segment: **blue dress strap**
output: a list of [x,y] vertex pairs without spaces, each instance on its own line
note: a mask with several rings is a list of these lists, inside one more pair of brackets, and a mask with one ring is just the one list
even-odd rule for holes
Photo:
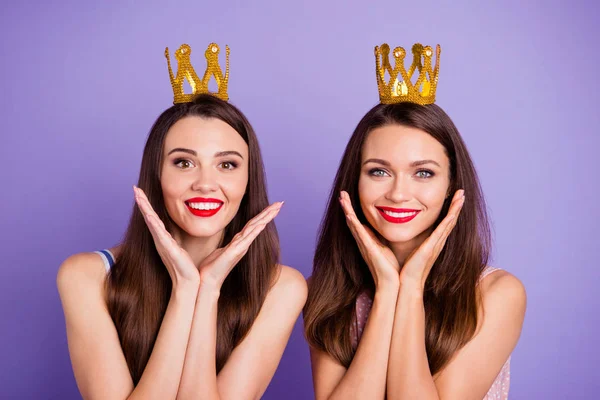
[[101,257],[105,266],[106,271],[109,272],[111,268],[114,264],[115,262],[115,258],[113,254],[107,249],[103,250],[93,252],[101,256]]

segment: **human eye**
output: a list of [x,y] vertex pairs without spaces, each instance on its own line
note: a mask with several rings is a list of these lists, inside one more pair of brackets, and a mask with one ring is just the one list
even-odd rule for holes
[[389,176],[389,174],[384,170],[380,168],[374,168],[370,170],[369,171],[369,175],[376,177],[382,177]]
[[416,176],[421,179],[428,179],[434,176],[435,174],[431,171],[426,169],[422,169],[417,171]]
[[173,164],[179,168],[184,169],[188,169],[193,167],[194,165],[190,160],[184,159],[175,159],[173,162]]
[[223,161],[225,162],[221,162],[219,165],[220,168],[226,170],[232,170],[236,168],[237,168],[238,164],[236,162],[232,161]]

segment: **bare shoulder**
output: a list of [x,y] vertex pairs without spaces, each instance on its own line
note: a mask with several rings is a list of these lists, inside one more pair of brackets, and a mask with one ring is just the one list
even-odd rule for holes
[[278,265],[279,272],[276,280],[268,296],[274,295],[272,296],[279,298],[284,297],[296,302],[301,302],[303,306],[306,299],[308,290],[306,281],[303,275],[297,270],[291,267],[284,265]]
[[489,309],[503,309],[510,310],[518,315],[524,314],[527,300],[525,287],[521,281],[514,275],[504,270],[498,270],[491,273],[482,280],[481,285],[481,291],[484,308]]
[[60,294],[63,295],[67,292],[76,291],[86,291],[93,287],[101,287],[105,281],[106,275],[106,271],[103,260],[99,254],[88,252],[90,253],[77,253],[67,258],[60,266],[57,275],[57,286]]

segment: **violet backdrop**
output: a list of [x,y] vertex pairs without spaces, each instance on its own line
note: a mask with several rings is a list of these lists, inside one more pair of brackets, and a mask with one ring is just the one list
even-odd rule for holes
[[[163,50],[168,45],[172,53],[182,42],[193,45],[192,63],[203,72],[205,46],[212,41],[231,47],[230,101],[246,114],[258,134],[267,168],[270,199],[287,201],[278,219],[283,261],[309,277],[318,226],[341,154],[358,120],[377,102],[373,47],[384,42],[409,47],[415,42],[443,46],[437,103],[447,111],[461,131],[478,169],[494,224],[495,254],[493,265],[507,269],[524,281],[528,294],[528,309],[521,339],[512,357],[511,399],[585,399],[600,391],[598,376],[599,274],[597,258],[599,212],[596,200],[599,190],[598,138],[600,87],[597,79],[599,6],[590,1],[420,2],[269,1],[251,2],[151,1],[89,2],[60,0],[53,2],[3,2],[0,7],[1,93],[0,197],[2,326],[0,332],[0,399],[79,399],[69,360],[62,310],[54,281],[59,264],[72,253],[105,248],[119,243],[133,205],[131,186],[137,179],[143,146],[152,122],[173,101]],[[264,399],[313,399],[308,351],[299,321]]]

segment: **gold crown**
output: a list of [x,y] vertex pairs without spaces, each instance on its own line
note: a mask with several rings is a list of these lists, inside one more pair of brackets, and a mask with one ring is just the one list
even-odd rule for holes
[[[200,80],[193,67],[190,61],[191,47],[187,44],[182,44],[174,54],[178,64],[177,75],[174,76],[171,66],[168,46],[165,50],[170,78],[171,83],[174,95],[174,104],[189,102],[193,100],[196,95],[205,93],[213,95],[223,100],[228,101],[228,96],[227,92],[229,73],[229,57],[230,49],[226,45],[226,71],[224,76],[219,64],[218,57],[220,50],[217,44],[211,42],[205,52],[205,56],[207,61],[207,67],[202,80]],[[208,87],[211,76],[214,76],[218,88],[218,92],[210,92]],[[184,81],[186,78],[192,89],[192,93],[188,94],[184,93]]]
[[[439,71],[440,46],[436,45],[436,64],[433,70],[431,64],[433,52],[430,46],[425,47],[418,43],[412,46],[413,62],[407,72],[403,63],[407,52],[401,47],[396,47],[393,52],[395,63],[393,70],[389,60],[389,45],[385,43],[375,49],[377,82],[379,91],[380,102],[384,104],[391,104],[403,102],[410,102],[424,105],[434,103]],[[412,78],[416,69],[419,73],[417,81],[413,84]],[[389,76],[389,83],[384,82],[386,71]]]

